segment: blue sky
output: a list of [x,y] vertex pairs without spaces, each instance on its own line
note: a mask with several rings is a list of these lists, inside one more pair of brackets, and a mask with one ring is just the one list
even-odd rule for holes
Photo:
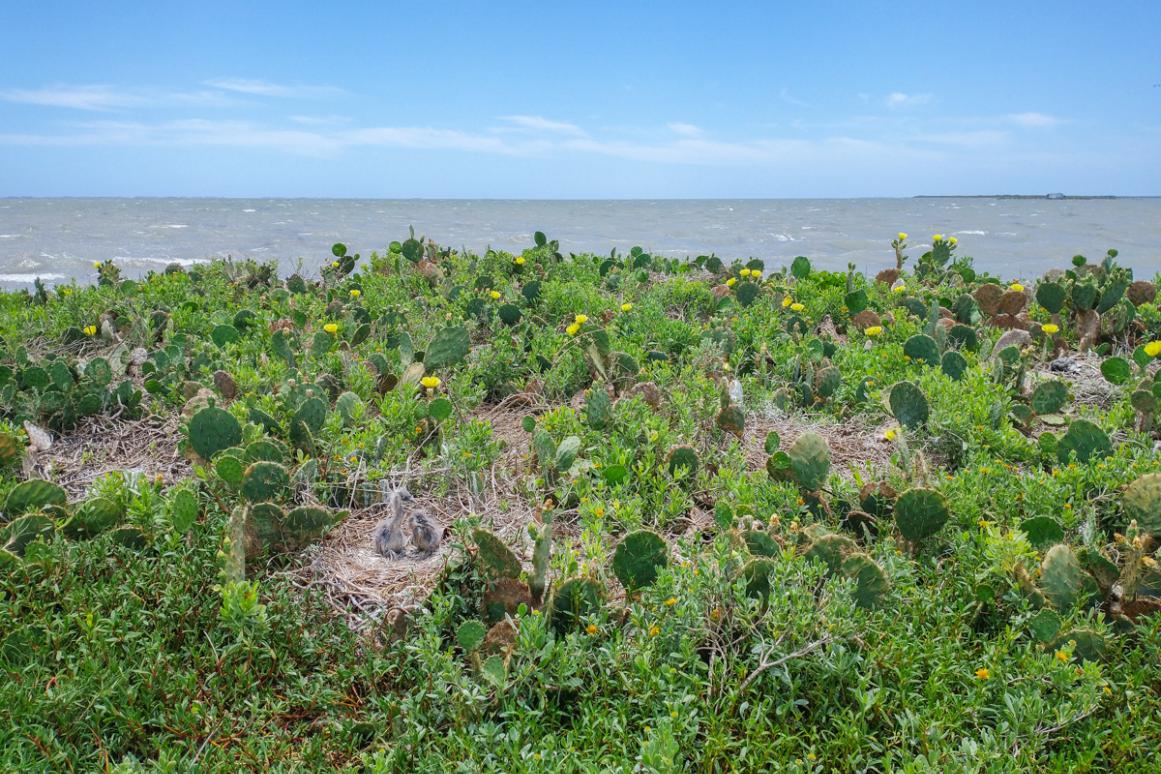
[[1020,192],[1161,195],[1161,2],[937,2],[599,3],[226,3],[66,2],[6,0],[0,9],[0,196],[119,195],[565,198],[906,196],[916,194]]

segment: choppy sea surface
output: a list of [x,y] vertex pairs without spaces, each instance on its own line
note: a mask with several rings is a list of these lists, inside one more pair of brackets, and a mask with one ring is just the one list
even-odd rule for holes
[[330,244],[341,241],[365,256],[407,236],[409,226],[442,244],[476,250],[530,247],[536,229],[559,241],[563,252],[607,252],[639,245],[655,254],[680,257],[714,253],[724,258],[762,258],[773,268],[804,254],[818,267],[845,269],[849,262],[871,271],[894,263],[890,242],[898,231],[909,232],[913,258],[923,251],[935,232],[959,238],[959,254],[973,256],[977,266],[1009,278],[1030,278],[1081,253],[1096,261],[1111,247],[1142,278],[1161,272],[1161,198],[1075,199],[934,198],[900,199],[736,200],[374,200],[157,198],[0,198],[0,287],[19,288],[39,277],[47,283],[93,280],[92,261],[114,259],[130,277],[176,262],[190,264],[226,256],[278,261],[284,272],[301,266],[310,273],[330,258]]

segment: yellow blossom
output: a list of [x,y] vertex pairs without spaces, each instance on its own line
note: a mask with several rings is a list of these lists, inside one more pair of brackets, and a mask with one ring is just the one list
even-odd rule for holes
[[742,268],[739,273],[741,277],[746,278],[750,276],[750,269],[746,268]]
[[634,304],[626,302],[621,305],[621,311],[628,312],[632,310]]
[[1024,286],[1019,283],[1013,282],[1009,287],[1010,290],[1017,292],[1024,292]]
[[431,376],[426,376],[421,379],[421,385],[427,389],[434,389],[439,387],[441,383],[441,379],[439,377]]
[[944,238],[942,234],[933,234],[933,242],[936,243],[942,242]]
[[955,246],[958,242],[958,241],[957,237],[953,236],[949,237],[948,242],[953,246]]
[[338,325],[334,323],[326,323],[323,327],[324,331],[332,335],[337,333],[338,329]]
[[499,300],[501,297],[501,293],[497,291],[493,290],[489,292],[490,299],[495,300]]
[[94,336],[97,331],[97,327],[94,325],[88,325],[83,329],[83,333],[88,336]]
[[352,289],[350,292],[350,297],[358,299],[361,295],[361,290],[357,289]]
[[1052,323],[1048,323],[1041,326],[1042,331],[1047,335],[1054,335],[1059,333],[1060,329],[1058,325]]
[[785,308],[789,307],[793,303],[793,299],[789,296],[786,296],[782,301],[782,307]]
[[805,305],[799,302],[795,302],[790,305],[790,309],[795,312],[801,312],[805,310]]
[[897,434],[895,429],[890,429],[884,434],[884,438],[889,441],[895,440]]
[[975,675],[977,679],[983,680],[987,680],[991,674],[987,668],[980,668],[975,671]]
[[763,273],[762,270],[756,269],[751,269],[750,277],[755,280],[760,279]]
[[599,631],[597,625],[591,623],[586,626],[585,630],[588,635],[596,635]]
[[660,628],[655,624],[649,628],[648,632],[651,637],[657,636],[660,632]]
[[906,291],[906,287],[901,284],[892,287],[892,293],[902,293]]
[[1068,653],[1063,650],[1058,650],[1055,654],[1056,659],[1061,662],[1067,662],[1070,657]]
[[869,337],[874,337],[879,335],[883,332],[883,328],[880,326],[870,326],[864,330],[864,334]]
[[339,268],[340,264],[338,260],[332,262],[331,266],[333,267],[331,268]]
[[676,605],[677,601],[676,597],[669,597],[664,601],[664,605],[668,607],[672,607],[672,606]]
[[1144,352],[1151,357],[1155,358],[1161,355],[1161,340],[1154,340],[1144,345]]
[[594,514],[599,518],[603,518],[606,512],[604,506],[597,506],[594,510]]
[[732,277],[730,277],[726,282],[727,287],[732,287],[736,284],[737,280],[736,278]]
[[517,265],[524,265],[525,263],[525,258],[522,256],[519,256],[515,257],[514,262]]
[[574,319],[574,322],[578,324],[578,325],[582,325],[587,322],[589,318],[584,314],[577,314]]
[[566,327],[566,331],[569,336],[575,336],[579,331],[580,327],[577,323],[573,323]]
[[908,236],[907,232],[900,232],[896,235],[899,242],[903,242],[907,240]]
[[93,261],[93,267],[97,269],[101,268],[101,262],[97,261]]

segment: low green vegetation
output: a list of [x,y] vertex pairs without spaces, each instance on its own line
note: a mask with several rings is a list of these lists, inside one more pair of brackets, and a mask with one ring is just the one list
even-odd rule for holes
[[[687,263],[633,251],[567,256],[540,232],[526,251],[471,254],[412,237],[364,260],[338,244],[316,275],[279,277],[273,265],[226,261],[126,280],[111,261],[96,265],[96,283],[0,295],[0,769],[23,771],[253,770],[484,771],[1152,771],[1161,737],[1161,478],[1157,421],[1161,319],[1154,286],[1107,256],[1097,264],[1082,258],[1025,286],[980,273],[942,236],[910,266],[905,233],[893,242],[895,266],[876,275],[817,271],[804,256],[782,270],[705,255]],[[411,514],[400,549],[376,553],[372,527],[394,507]]]

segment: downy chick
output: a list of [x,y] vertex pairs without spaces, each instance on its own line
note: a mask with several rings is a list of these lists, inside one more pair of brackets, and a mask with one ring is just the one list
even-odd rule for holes
[[419,550],[426,555],[430,555],[439,549],[445,531],[443,526],[434,521],[423,508],[418,508],[411,513],[413,527],[412,534],[413,541]]
[[406,540],[403,533],[404,519],[404,503],[414,500],[411,495],[405,488],[393,491],[388,498],[389,514],[375,528],[373,535],[375,551],[386,558],[394,558],[404,551],[406,544]]

